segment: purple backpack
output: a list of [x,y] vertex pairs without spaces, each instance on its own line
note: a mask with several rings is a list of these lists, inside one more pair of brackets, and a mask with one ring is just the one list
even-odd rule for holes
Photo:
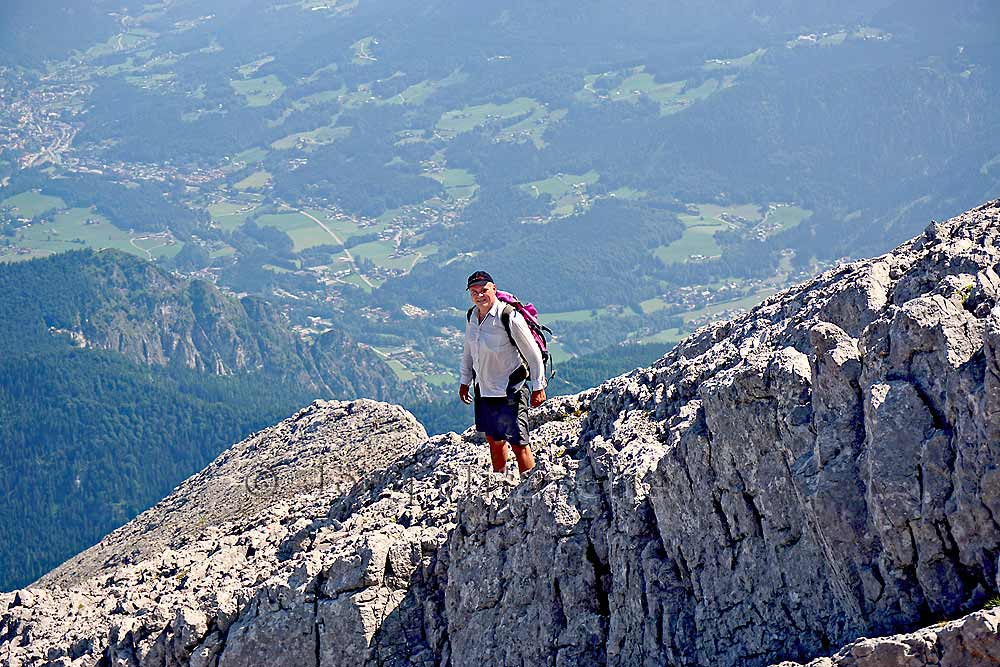
[[[517,348],[510,329],[510,313],[515,310],[520,313],[525,320],[541,353],[544,367],[552,368],[551,357],[547,349],[547,341],[544,333],[552,334],[551,330],[539,322],[537,309],[530,303],[524,304],[515,296],[508,292],[497,290],[496,295],[499,300],[506,304],[502,310],[500,317],[511,343]],[[474,307],[467,311],[467,320],[471,319]],[[552,369],[548,374],[550,378],[556,374]]]

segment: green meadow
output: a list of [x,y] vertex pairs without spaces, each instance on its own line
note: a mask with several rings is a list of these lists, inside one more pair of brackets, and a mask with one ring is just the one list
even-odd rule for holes
[[551,195],[553,202],[553,216],[564,216],[571,215],[576,209],[577,204],[581,202],[581,198],[587,187],[596,183],[599,179],[598,172],[591,170],[583,174],[560,174],[541,180],[529,182],[518,186],[523,190],[531,194],[537,198],[543,195]]
[[103,43],[90,47],[83,55],[86,59],[93,59],[119,52],[135,48],[146,38],[155,34],[150,31],[139,28],[135,28],[126,32],[115,35],[111,37]]
[[448,386],[458,384],[458,376],[453,373],[443,372],[437,373],[426,373],[420,376],[423,380],[432,385],[437,386]]
[[[686,324],[697,319],[707,317],[713,317],[727,311],[739,309],[749,310],[777,291],[772,288],[764,288],[746,297],[709,305],[699,309],[680,314]],[[640,343],[676,343],[687,337],[691,333],[677,328],[670,328],[640,339]],[[644,311],[648,302],[643,302]]]
[[234,184],[234,188],[238,190],[259,190],[268,186],[271,181],[271,175],[268,171],[263,170],[255,172],[238,182]]
[[350,46],[354,54],[352,62],[359,65],[370,64],[378,60],[372,55],[371,48],[373,45],[377,45],[377,41],[374,37],[369,36],[355,42]]
[[329,144],[350,134],[352,128],[348,127],[323,126],[313,130],[291,134],[272,143],[271,148],[278,150],[286,150],[294,148],[302,149],[309,151],[314,147]]
[[258,226],[267,226],[284,231],[293,241],[293,251],[298,252],[304,249],[320,245],[336,245],[336,241],[321,227],[317,223],[301,213],[297,212],[292,213],[272,214],[263,215],[254,220]]
[[463,82],[468,79],[468,75],[457,69],[443,79],[437,80],[425,80],[410,86],[391,98],[380,103],[415,105],[421,105],[435,92],[445,87]]
[[584,309],[572,311],[568,311],[545,313],[541,315],[541,319],[542,323],[547,325],[560,322],[572,323],[585,322],[600,316],[612,314],[604,307],[596,309]]
[[253,74],[264,65],[276,60],[273,55],[268,55],[249,63],[237,67],[237,70],[245,79]]
[[531,140],[537,148],[542,149],[546,145],[543,139],[544,132],[550,124],[557,122],[566,116],[568,109],[560,109],[550,112],[543,106],[536,106],[529,116],[502,130],[498,136],[502,140],[519,142],[525,140]]
[[105,218],[88,208],[73,208],[57,213],[51,223],[33,225],[18,230],[12,241],[13,246],[30,249],[30,254],[14,254],[11,250],[0,247],[0,261],[14,261],[46,256],[60,252],[87,247],[97,250],[112,248],[131,253],[145,259],[174,257],[182,248],[184,244],[176,241],[169,233],[163,233],[132,236],[112,225]]
[[469,199],[473,197],[479,187],[474,175],[470,172],[464,169],[453,169],[447,168],[440,171],[426,174],[427,176],[440,182],[451,199]]
[[795,227],[812,215],[812,211],[804,209],[794,205],[778,204],[771,204],[764,218],[764,222],[770,225],[776,225],[775,229],[768,231],[768,235],[772,235]]
[[640,191],[628,186],[624,186],[609,193],[609,196],[623,199],[636,200],[644,198],[647,194],[645,191]]
[[247,79],[236,79],[230,80],[230,84],[236,93],[244,97],[247,106],[251,107],[268,106],[283,95],[286,86],[273,74],[262,77]]
[[[376,224],[364,227],[361,227],[352,220],[343,216],[339,217],[329,212],[322,209],[306,209],[306,212],[320,220],[342,241],[345,241],[351,237],[380,231],[385,228],[385,224]],[[335,244],[334,240],[328,236],[329,242]]]
[[540,105],[532,98],[521,97],[500,105],[489,103],[481,105],[469,106],[462,109],[444,112],[435,127],[440,131],[454,135],[469,131],[493,119],[500,120],[511,118],[534,111]]
[[227,231],[232,231],[239,227],[246,219],[258,206],[254,203],[233,201],[228,200],[213,203],[206,207],[208,212],[212,219],[218,226]]
[[265,148],[255,147],[234,155],[231,163],[241,167],[260,162],[267,157],[268,152]]
[[692,206],[695,212],[679,215],[678,220],[686,227],[681,238],[667,245],[659,246],[653,253],[666,264],[689,261],[692,256],[699,255],[703,258],[717,257],[722,253],[713,235],[718,231],[729,229],[740,229],[760,221],[761,217],[758,206],[750,204],[723,207],[711,204],[697,204]]
[[752,65],[767,52],[767,48],[761,48],[740,57],[729,59],[712,59],[705,62],[702,69],[709,71],[729,69],[744,68]]
[[27,191],[0,201],[0,207],[12,207],[14,214],[18,217],[32,218],[52,210],[65,208],[66,204],[61,198],[47,195],[33,191]]
[[[594,86],[602,78],[622,75],[621,70],[584,76],[584,88],[576,93],[576,99],[585,102],[596,102],[600,100],[634,103],[643,98],[647,98],[659,103],[661,116],[679,112],[698,101],[734,84],[736,75],[726,75],[722,79],[710,78],[695,86],[690,86],[686,80],[658,83],[653,75],[645,71],[645,65],[628,69],[628,75],[615,88],[603,93],[598,91]],[[760,54],[755,52],[734,61],[707,61],[705,69],[725,69],[731,67],[744,67],[758,58]]]

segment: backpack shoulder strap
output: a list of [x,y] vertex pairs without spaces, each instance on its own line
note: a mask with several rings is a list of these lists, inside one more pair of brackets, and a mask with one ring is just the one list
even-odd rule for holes
[[511,313],[515,311],[514,305],[506,304],[502,310],[500,318],[510,341],[514,347],[520,351],[512,335],[510,324]]
[[471,322],[471,317],[475,308],[475,306],[468,308],[467,315],[467,322]]

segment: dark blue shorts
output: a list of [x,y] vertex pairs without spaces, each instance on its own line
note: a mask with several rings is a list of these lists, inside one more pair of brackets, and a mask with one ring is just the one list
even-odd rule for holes
[[529,407],[530,392],[526,382],[518,390],[508,389],[506,397],[483,397],[479,395],[478,385],[475,390],[475,422],[477,430],[496,440],[504,440],[513,445],[520,446],[529,444],[527,415]]

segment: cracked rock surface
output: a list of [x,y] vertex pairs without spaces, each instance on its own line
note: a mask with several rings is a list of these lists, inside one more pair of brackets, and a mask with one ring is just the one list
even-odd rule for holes
[[373,401],[316,404],[237,445],[155,507],[24,591],[0,595],[0,660],[19,665],[207,666],[298,665],[757,666],[795,661],[813,666],[994,665],[1000,655],[997,610],[980,610],[997,592],[1000,521],[1000,206],[997,200],[941,224],[883,256],[842,266],[767,299],[744,316],[702,328],[649,368],[639,369],[576,396],[555,398],[531,413],[539,469],[514,488],[490,475],[487,450],[473,432],[428,437],[406,411]]

